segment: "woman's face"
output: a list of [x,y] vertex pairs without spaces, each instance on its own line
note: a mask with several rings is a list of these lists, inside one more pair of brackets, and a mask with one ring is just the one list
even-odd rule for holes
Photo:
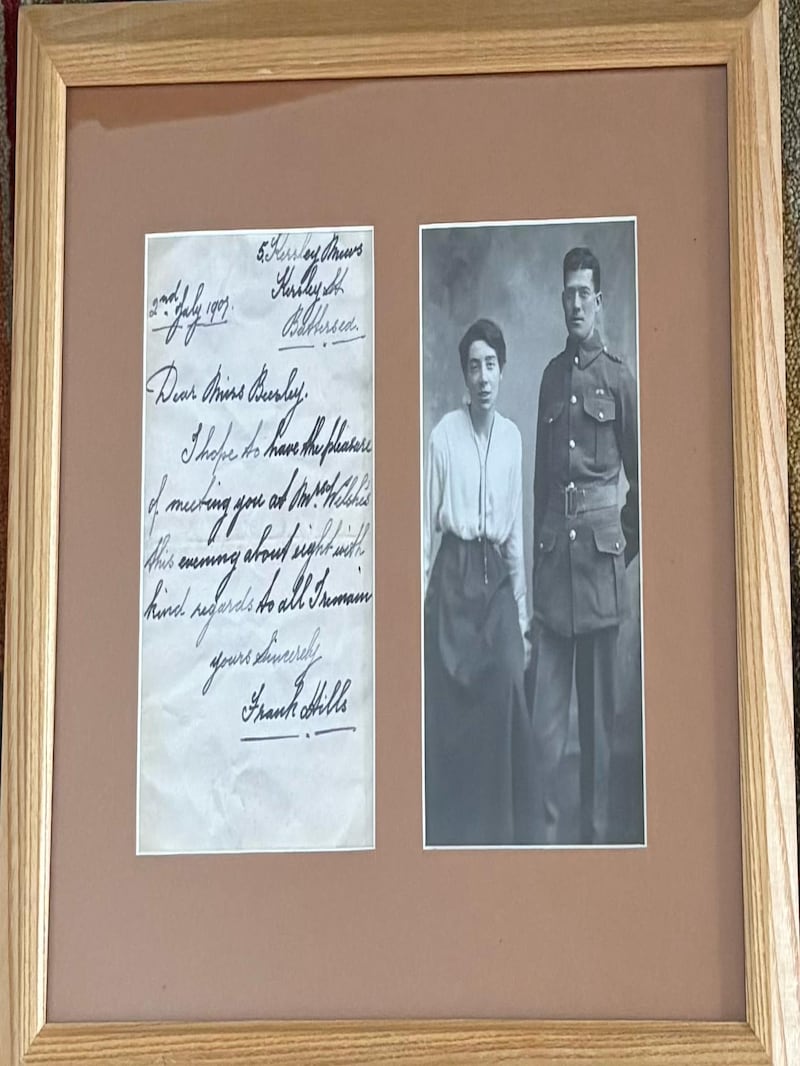
[[489,413],[493,412],[496,405],[502,373],[495,350],[483,340],[475,340],[470,347],[465,372],[465,380],[470,396],[470,402],[474,410]]

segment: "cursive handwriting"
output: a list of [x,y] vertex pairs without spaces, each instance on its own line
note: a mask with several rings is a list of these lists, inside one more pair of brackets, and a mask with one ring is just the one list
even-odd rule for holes
[[316,661],[322,657],[320,651],[320,628],[316,627],[310,639],[304,643],[297,643],[289,647],[281,648],[278,628],[273,631],[268,641],[259,651],[248,647],[246,651],[227,653],[220,649],[209,661],[210,672],[202,688],[202,695],[207,695],[218,676],[232,667],[245,666],[259,667],[263,665],[276,667],[297,662]]
[[317,276],[319,268],[316,263],[311,263],[298,279],[293,265],[286,266],[278,275],[275,284],[270,291],[271,299],[311,297],[316,302],[321,297],[329,297],[343,294],[348,271],[348,267],[337,267],[332,278],[328,281],[318,280]]
[[[145,378],[146,472],[143,492],[142,623],[169,641],[169,661],[214,714],[239,713],[240,724],[262,726],[269,736],[301,736],[290,729],[265,730],[264,724],[343,717],[352,707],[355,673],[346,638],[351,627],[371,626],[372,582],[372,426],[365,394],[371,368],[364,324],[372,308],[359,294],[369,291],[363,263],[367,248],[362,233],[268,233],[254,249],[247,244],[252,279],[243,295],[232,281],[209,281],[210,275],[170,277],[147,304],[148,360]],[[310,731],[306,736],[356,731],[356,724]],[[219,276],[240,279],[238,267]],[[228,332],[206,328],[230,325]]]
[[285,321],[281,331],[282,338],[335,337],[352,336],[361,332],[359,322],[354,314],[347,318],[331,316],[329,301],[323,302],[315,299],[307,304],[299,302]]
[[324,242],[314,240],[312,235],[309,231],[299,238],[285,231],[274,235],[261,243],[256,254],[256,259],[259,263],[268,264],[275,262],[306,262],[316,264],[330,262],[338,262],[363,256],[364,252],[363,240],[359,240],[351,245],[347,245],[337,233],[332,234],[328,240]]
[[194,284],[184,284],[180,278],[169,292],[159,294],[151,300],[148,315],[148,319],[157,321],[163,317],[168,321],[164,324],[151,326],[151,331],[155,333],[165,332],[164,344],[169,345],[179,331],[185,331],[183,340],[184,346],[188,347],[198,328],[226,325],[229,320],[227,316],[233,308],[228,295],[221,295],[209,300],[204,298],[205,288],[205,281]]
[[327,718],[333,715],[345,714],[348,709],[348,695],[352,682],[350,678],[337,678],[332,681],[326,679],[317,681],[311,698],[304,703],[300,703],[305,687],[308,673],[317,660],[313,660],[294,678],[294,690],[289,699],[282,703],[271,703],[265,695],[266,683],[262,682],[259,688],[253,692],[249,702],[242,707],[241,716],[243,722],[254,724],[265,721],[292,719],[298,717],[302,722],[312,718]]

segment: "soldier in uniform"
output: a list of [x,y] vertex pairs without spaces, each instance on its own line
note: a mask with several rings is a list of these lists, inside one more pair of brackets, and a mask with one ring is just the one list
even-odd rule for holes
[[[577,694],[580,753],[580,830],[582,843],[607,843],[608,839],[609,777],[613,722],[617,702],[619,626],[626,608],[626,567],[639,551],[637,393],[635,380],[622,358],[608,351],[599,334],[597,321],[602,303],[599,262],[587,247],[570,249],[564,259],[562,300],[568,337],[565,349],[548,363],[542,378],[539,397],[534,486],[533,647],[528,686],[533,718],[533,818],[536,843],[558,843],[559,771],[567,740],[573,675]],[[630,487],[620,510],[620,472],[623,468]]]

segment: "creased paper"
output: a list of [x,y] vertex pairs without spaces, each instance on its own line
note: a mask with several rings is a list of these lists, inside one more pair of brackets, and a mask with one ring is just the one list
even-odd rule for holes
[[150,235],[146,246],[139,739],[137,852],[162,853],[352,849],[373,847],[373,231],[356,229]]

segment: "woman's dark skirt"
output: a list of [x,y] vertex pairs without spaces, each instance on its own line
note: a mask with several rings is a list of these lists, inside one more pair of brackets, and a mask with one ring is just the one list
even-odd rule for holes
[[506,562],[492,542],[462,540],[451,534],[444,535],[434,564],[425,601],[425,808],[427,845],[508,845],[528,838],[530,736],[523,681],[524,653],[516,603]]

